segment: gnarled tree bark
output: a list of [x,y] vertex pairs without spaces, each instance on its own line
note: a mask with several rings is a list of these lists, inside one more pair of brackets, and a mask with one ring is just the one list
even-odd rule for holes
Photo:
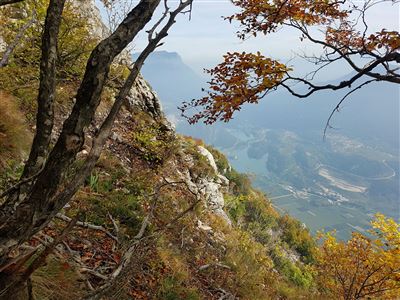
[[[46,13],[45,27],[42,38],[42,53],[40,67],[40,83],[38,97],[37,128],[29,159],[25,166],[23,174],[20,180],[21,184],[16,188],[11,191],[6,203],[2,207],[1,215],[6,216],[8,212],[12,213],[13,207],[25,199],[31,184],[31,178],[34,179],[33,174],[38,172],[44,163],[48,148],[50,143],[50,139],[53,126],[53,106],[55,90],[55,74],[57,55],[57,44],[58,36],[65,0],[51,0]],[[9,270],[5,269],[0,275],[0,299],[10,299],[11,295],[15,299],[31,299],[32,294],[29,276],[25,278],[20,277],[19,274],[9,274]],[[22,36],[25,30],[35,21],[36,17],[35,15],[22,29],[16,38],[16,44]],[[7,259],[5,256],[0,258],[0,263],[4,263]],[[7,63],[7,52],[5,57],[3,57],[2,62]],[[6,224],[1,223],[0,228]],[[9,56],[13,48],[9,48],[10,49]],[[11,47],[17,46],[12,44]]]
[[27,178],[39,172],[45,162],[48,153],[54,121],[54,104],[56,81],[56,66],[57,58],[58,36],[62,18],[62,14],[66,0],[50,0],[49,6],[47,12],[41,46],[42,50],[42,54],[40,62],[40,78],[37,103],[38,101],[38,105],[36,119],[36,131],[28,160],[25,165],[22,178]]
[[[61,23],[62,16],[65,0],[51,0],[46,13],[45,27],[42,38],[42,53],[40,67],[40,83],[38,96],[37,127],[37,131],[32,145],[29,159],[25,166],[21,180],[22,184],[12,191],[6,202],[1,206],[0,215],[3,217],[13,213],[14,207],[18,206],[19,202],[25,200],[31,181],[23,180],[31,177],[33,180],[32,174],[38,171],[45,162],[45,156],[49,146],[51,133],[53,126],[53,106],[55,90],[55,69],[57,57],[57,43],[59,30]],[[0,229],[6,225],[6,220],[0,222]]]
[[0,209],[0,258],[4,256],[10,249],[28,240],[37,232],[44,227],[69,200],[62,197],[62,201],[55,201],[61,199],[55,196],[60,187],[65,172],[74,161],[84,142],[84,131],[92,121],[97,107],[100,101],[100,96],[112,62],[117,55],[125,48],[150,20],[160,0],[142,0],[127,16],[114,33],[98,44],[91,54],[87,64],[84,76],[76,97],[76,102],[70,115],[63,125],[62,131],[43,168],[25,199],[16,205],[11,201],[6,201]]

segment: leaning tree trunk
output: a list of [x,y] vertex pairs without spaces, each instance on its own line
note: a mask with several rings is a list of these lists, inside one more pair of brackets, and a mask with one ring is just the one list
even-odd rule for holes
[[142,0],[128,15],[112,35],[101,42],[92,52],[87,64],[83,80],[77,93],[76,102],[68,119],[64,122],[62,131],[44,166],[43,170],[39,173],[27,197],[16,205],[13,201],[7,201],[0,208],[0,257],[4,258],[12,248],[28,240],[36,233],[43,228],[70,199],[58,196],[64,173],[73,163],[84,142],[84,131],[91,123],[100,100],[100,96],[112,62],[117,55],[125,48],[150,20],[160,0]]
[[[53,127],[53,120],[55,87],[56,77],[55,79],[57,55],[58,34],[61,23],[65,0],[51,0],[48,7],[46,15],[44,31],[42,37],[42,52],[40,64],[40,81],[38,95],[38,105],[36,127],[37,127],[29,158],[25,165],[23,173],[21,177],[22,181],[38,172],[44,163],[50,143],[51,134]],[[25,195],[28,191],[26,185],[21,185],[11,193],[6,202],[1,208],[0,214],[2,217],[7,215],[7,211],[12,210],[11,206],[18,206],[18,201],[23,201],[26,197]],[[0,229],[6,225],[2,219]],[[26,184],[29,185],[29,180]]]

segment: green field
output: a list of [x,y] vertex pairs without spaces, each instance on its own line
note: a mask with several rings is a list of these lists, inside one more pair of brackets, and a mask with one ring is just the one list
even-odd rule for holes
[[385,152],[378,147],[364,144],[360,142],[341,135],[334,135],[326,142],[322,142],[318,134],[315,139],[301,137],[292,132],[275,130],[258,129],[230,130],[229,135],[236,138],[236,142],[227,147],[218,147],[229,156],[234,167],[240,171],[250,174],[255,185],[260,189],[265,192],[279,211],[288,213],[301,221],[314,233],[320,230],[330,231],[335,229],[339,238],[347,239],[353,231],[360,231],[364,233],[369,227],[369,223],[374,213],[381,212],[396,219],[400,217],[399,196],[399,158],[390,151]]

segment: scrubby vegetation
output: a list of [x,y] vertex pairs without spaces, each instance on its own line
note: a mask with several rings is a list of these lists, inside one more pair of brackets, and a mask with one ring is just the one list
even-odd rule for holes
[[319,258],[317,266],[318,270],[320,284],[327,292],[330,298],[351,299],[397,299],[400,286],[400,224],[396,223],[393,219],[388,218],[381,214],[377,214],[371,224],[370,237],[367,237],[357,232],[354,232],[351,239],[346,242],[337,240],[334,233],[321,233],[322,244],[319,254]]

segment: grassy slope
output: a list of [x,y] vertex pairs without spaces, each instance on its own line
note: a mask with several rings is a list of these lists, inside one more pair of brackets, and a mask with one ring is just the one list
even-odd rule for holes
[[[227,212],[234,224],[230,227],[225,221],[208,210],[205,203],[201,202],[196,208],[166,228],[167,224],[193,203],[194,197],[185,185],[180,184],[165,186],[156,197],[151,196],[155,188],[166,178],[174,178],[177,172],[189,169],[193,178],[212,178],[215,174],[204,158],[197,151],[197,145],[202,142],[177,136],[169,132],[143,112],[137,112],[134,116],[124,111],[115,132],[120,140],[110,140],[95,170],[64,213],[72,216],[79,211],[84,212],[85,221],[102,226],[115,233],[111,217],[118,225],[120,242],[116,243],[102,232],[78,228],[69,236],[64,247],[51,258],[47,266],[37,271],[34,276],[34,290],[39,299],[68,299],[88,292],[88,285],[96,287],[103,282],[98,277],[82,272],[82,265],[106,275],[117,265],[126,248],[131,244],[132,237],[138,232],[143,219],[148,213],[153,202],[157,201],[151,224],[145,235],[157,234],[138,246],[135,258],[126,275],[108,295],[109,299],[218,299],[225,292],[243,299],[311,298],[313,289],[312,275],[305,263],[312,261],[312,239],[299,223],[287,217],[281,217],[262,194],[252,188],[247,177],[232,170],[223,154],[209,147],[215,158],[220,172],[230,180],[229,190],[225,194]],[[64,224],[58,220],[43,232],[48,236],[55,236]],[[302,254],[298,262],[291,261],[294,251]],[[15,151],[19,151],[18,135],[15,135]],[[36,244],[40,238],[34,238],[30,243]],[[199,219],[204,226],[199,228]],[[189,165],[188,156],[193,160]]]

